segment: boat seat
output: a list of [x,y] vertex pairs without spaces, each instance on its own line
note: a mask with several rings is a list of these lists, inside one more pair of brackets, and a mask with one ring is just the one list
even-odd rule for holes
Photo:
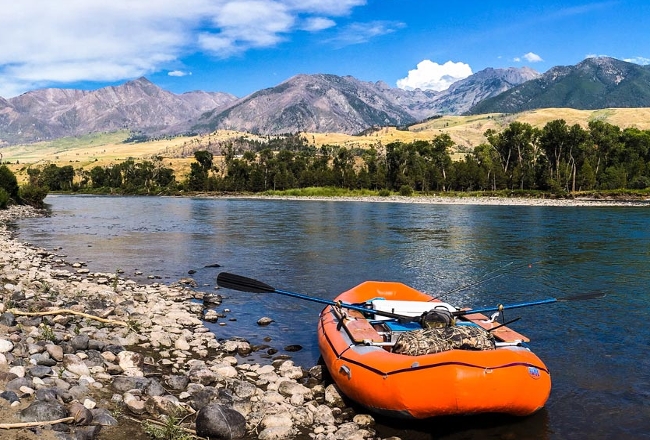
[[[424,313],[436,308],[443,308],[451,312],[458,310],[455,307],[447,303],[438,301],[413,301],[397,300],[373,299],[370,303],[373,309],[379,311],[393,313],[401,315],[413,317],[422,315]],[[386,320],[391,318],[378,315],[374,315],[374,319],[379,320]]]
[[354,310],[346,310],[345,315],[337,315],[346,331],[353,342],[358,343],[371,342],[376,343],[385,341],[384,339],[368,321],[361,312]]
[[513,330],[506,326],[501,326],[500,322],[492,322],[484,315],[480,313],[468,313],[463,318],[491,332],[499,342],[515,343],[530,342],[529,338]]

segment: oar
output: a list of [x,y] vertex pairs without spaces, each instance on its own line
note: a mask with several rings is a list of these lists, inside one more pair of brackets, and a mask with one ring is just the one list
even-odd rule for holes
[[334,306],[341,307],[366,313],[370,313],[409,322],[420,320],[420,316],[412,317],[367,308],[357,305],[318,298],[275,288],[269,285],[254,279],[226,272],[221,272],[217,277],[217,285],[224,288],[251,293],[275,293],[292,297]]
[[561,298],[551,298],[528,302],[517,303],[506,305],[500,304],[494,307],[464,310],[453,312],[452,315],[459,316],[476,313],[486,313],[505,310],[544,304],[548,304],[556,302],[583,300],[601,298],[606,295],[603,293],[588,293],[590,294],[585,294]]
[[[254,279],[226,272],[221,272],[217,278],[217,284],[221,287],[244,292],[255,293],[275,293],[328,305],[341,307],[366,313],[371,313],[408,322],[416,322],[420,320],[421,316],[411,317],[372,309],[352,304],[318,298],[275,288],[269,285]],[[559,298],[550,298],[542,300],[506,305],[501,304],[495,307],[476,309],[463,310],[452,312],[452,315],[459,316],[476,313],[484,313],[537,305],[546,304],[562,301],[583,300],[604,297],[606,294],[598,293],[590,293],[571,297]]]

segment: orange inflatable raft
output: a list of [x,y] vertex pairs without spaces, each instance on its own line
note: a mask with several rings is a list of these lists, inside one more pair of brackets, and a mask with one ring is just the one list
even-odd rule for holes
[[[503,413],[521,416],[529,415],[543,407],[550,394],[551,382],[549,370],[539,358],[526,347],[526,337],[497,322],[490,322],[486,316],[476,313],[457,316],[456,326],[472,326],[492,331],[494,345],[489,349],[451,349],[430,354],[413,355],[396,353],[394,349],[396,341],[401,335],[415,330],[420,325],[336,306],[328,305],[321,313],[318,325],[318,344],[325,363],[333,379],[343,393],[353,400],[373,411],[385,415],[420,419],[438,416],[485,413]],[[338,296],[335,300],[350,304],[363,304],[374,310],[409,316],[418,316],[427,310],[444,308],[454,313],[457,309],[401,283],[368,281]]]

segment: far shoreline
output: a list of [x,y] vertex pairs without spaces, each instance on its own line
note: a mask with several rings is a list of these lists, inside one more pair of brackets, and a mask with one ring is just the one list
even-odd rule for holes
[[624,196],[596,197],[581,196],[561,198],[549,197],[508,197],[487,195],[483,196],[427,195],[414,195],[410,196],[392,195],[387,196],[369,195],[288,195],[229,193],[209,193],[203,192],[176,194],[158,194],[154,195],[134,194],[117,194],[52,192],[47,196],[115,197],[164,197],[230,199],[306,201],[347,202],[388,203],[442,205],[469,205],[502,206],[593,207],[650,207],[650,197],[628,197]]
[[202,195],[198,195],[194,197],[205,197],[262,200],[318,201],[360,202],[379,203],[426,204],[433,205],[475,205],[498,206],[538,206],[561,207],[611,207],[615,206],[628,207],[650,207],[650,199],[615,199],[575,198],[557,198],[507,197],[485,196],[478,197],[474,196],[463,197],[453,196],[401,196],[395,195],[385,196],[302,196],[280,195],[222,195],[218,196]]

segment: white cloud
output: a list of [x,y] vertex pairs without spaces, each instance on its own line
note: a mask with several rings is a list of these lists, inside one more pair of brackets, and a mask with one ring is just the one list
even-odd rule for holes
[[624,59],[624,61],[641,65],[650,65],[650,58],[642,57],[632,57],[634,58],[630,58]]
[[[202,49],[209,51],[218,56],[224,57],[253,48],[273,46],[283,39],[283,35],[292,30],[295,18],[284,4],[267,0],[239,0],[228,2],[217,9],[212,19],[216,31],[202,32],[199,38],[199,43]],[[254,15],[251,11],[255,11]]]
[[352,8],[366,4],[366,0],[285,0],[282,2],[291,8],[291,9],[315,14],[320,14],[338,16],[347,15]]
[[544,61],[543,60],[540,56],[532,52],[529,52],[525,54],[524,53],[523,57],[525,60],[531,63],[540,62]]
[[365,43],[376,37],[392,33],[405,26],[405,24],[400,22],[384,21],[373,21],[364,23],[353,23],[344,28],[340,33],[327,41],[339,47],[343,47],[352,45]]
[[416,89],[441,91],[446,89],[455,82],[469,76],[473,73],[470,66],[465,63],[448,61],[441,65],[429,60],[424,60],[417,64],[417,68],[409,71],[408,76],[397,81],[397,87],[407,90],[412,90]]
[[306,20],[302,27],[302,30],[314,32],[330,28],[336,25],[334,21],[328,18],[318,17],[311,17]]
[[168,72],[168,76],[177,77],[191,76],[192,74],[192,72],[188,72],[179,70],[176,70]]
[[41,87],[57,87],[66,83],[80,81],[114,81],[129,79],[163,70],[170,64],[177,64],[182,57],[202,51],[221,57],[231,56],[253,48],[271,47],[288,38],[293,31],[302,30],[315,32],[332,27],[336,24],[331,18],[349,14],[353,8],[365,4],[367,0],[182,0],[158,0],[154,3],[146,0],[26,0],[3,3],[0,21],[0,96],[9,98],[28,90]]
[[533,63],[540,62],[544,61],[540,56],[532,52],[529,52],[521,56],[513,58],[514,63],[515,62],[522,62],[522,60],[524,60],[530,63]]

